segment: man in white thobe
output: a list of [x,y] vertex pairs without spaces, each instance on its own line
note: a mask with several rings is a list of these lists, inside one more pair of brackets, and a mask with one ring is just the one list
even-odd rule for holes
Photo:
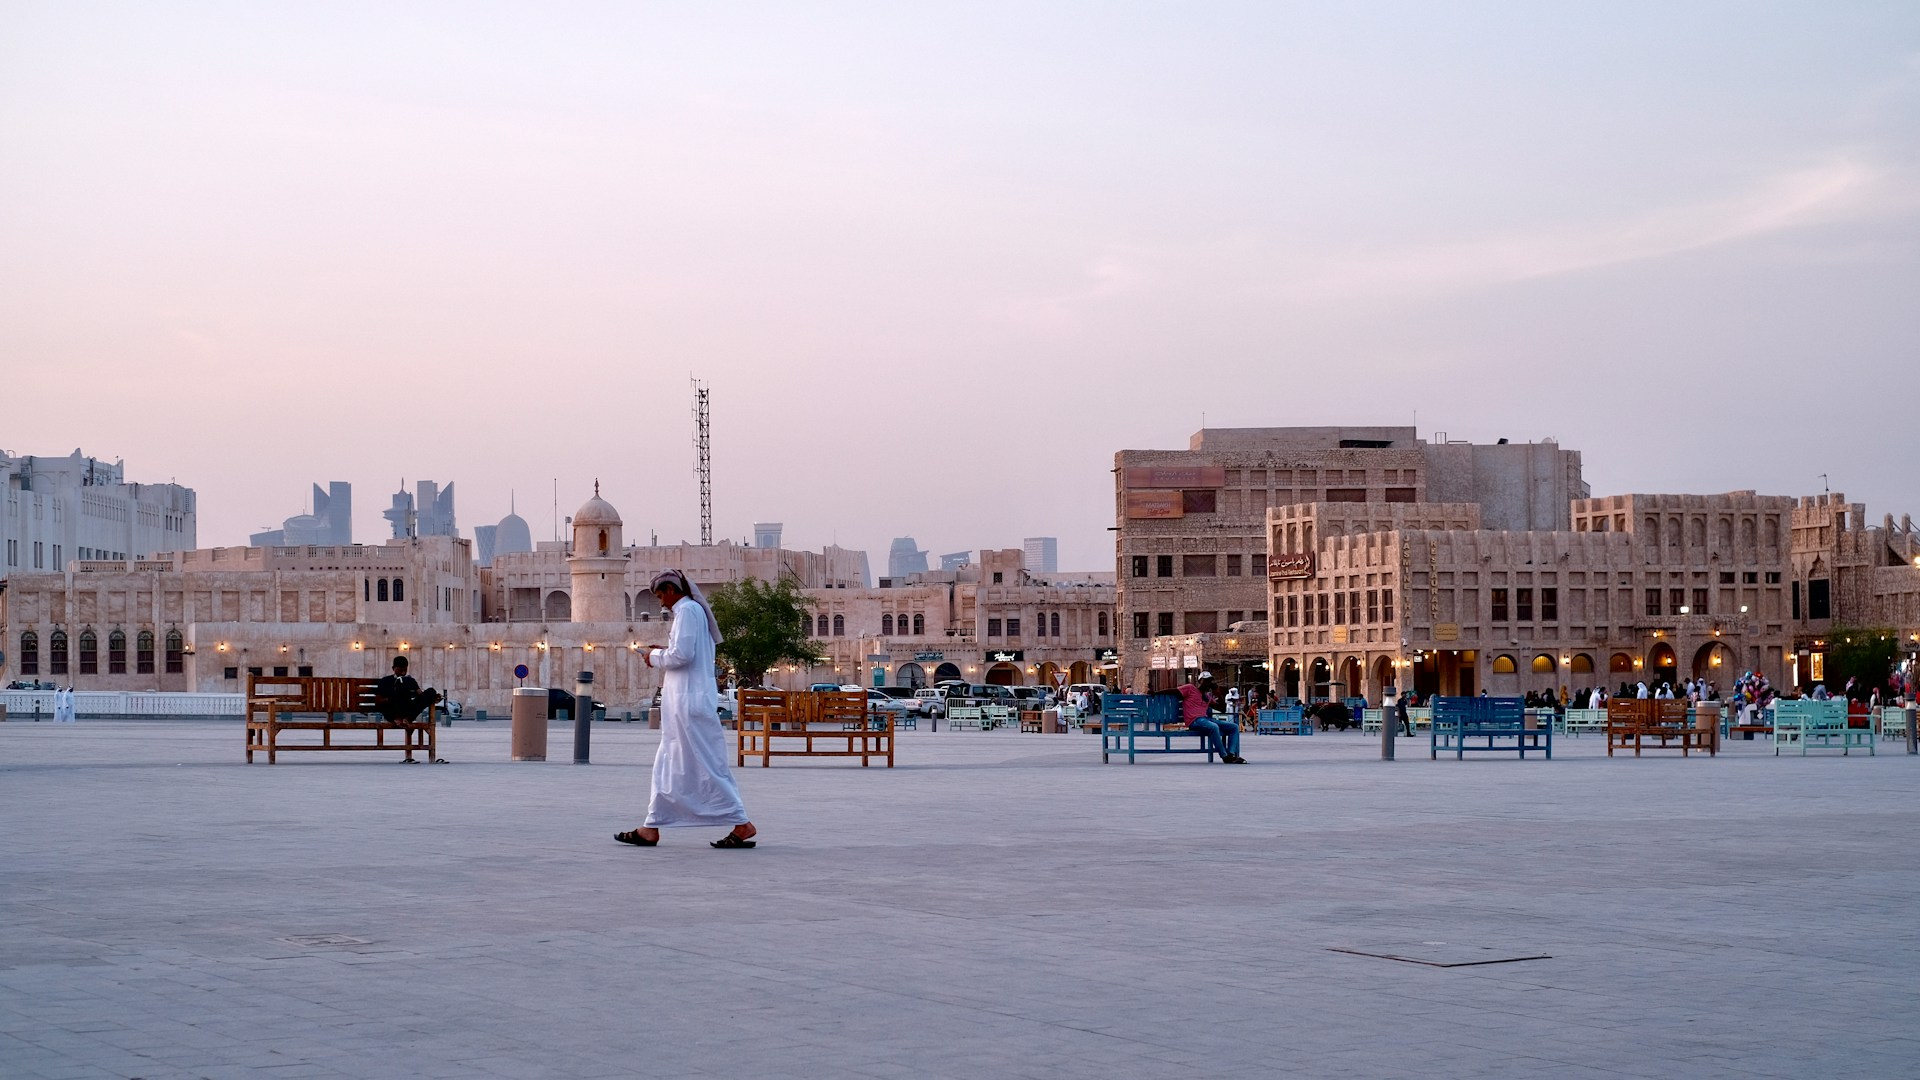
[[714,653],[721,636],[705,597],[680,571],[665,571],[655,577],[652,592],[673,618],[667,646],[647,648],[643,654],[648,666],[662,670],[660,739],[652,774],[652,795],[643,827],[616,834],[616,840],[637,846],[656,846],[662,827],[731,825],[733,830],[710,846],[718,848],[752,848],[757,830],[749,820],[727,761],[726,738],[718,717]]

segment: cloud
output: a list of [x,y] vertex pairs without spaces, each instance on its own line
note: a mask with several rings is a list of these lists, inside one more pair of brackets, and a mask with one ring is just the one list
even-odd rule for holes
[[1840,159],[1826,164],[1767,177],[1743,192],[1708,202],[1667,208],[1628,219],[1317,260],[1311,268],[1275,289],[1288,299],[1321,301],[1466,290],[1669,257],[1783,231],[1884,213],[1910,203],[1893,171],[1855,159]]

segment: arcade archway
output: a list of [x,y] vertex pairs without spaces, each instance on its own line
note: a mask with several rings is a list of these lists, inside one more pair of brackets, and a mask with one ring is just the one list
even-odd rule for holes
[[907,663],[900,666],[895,675],[896,685],[916,689],[924,687],[927,683],[926,671],[917,663]]
[[996,663],[988,668],[984,677],[985,682],[990,685],[998,685],[1015,686],[1022,685],[1020,668],[1016,665],[1011,663]]

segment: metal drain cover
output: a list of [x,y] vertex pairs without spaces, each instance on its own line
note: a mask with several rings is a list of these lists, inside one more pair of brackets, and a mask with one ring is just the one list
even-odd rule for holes
[[316,934],[312,935],[294,935],[279,939],[290,944],[307,947],[336,946],[351,946],[372,944],[369,940],[342,934]]
[[1447,968],[1551,959],[1549,954],[1512,947],[1495,947],[1439,941],[1421,941],[1350,947],[1334,947],[1327,951]]

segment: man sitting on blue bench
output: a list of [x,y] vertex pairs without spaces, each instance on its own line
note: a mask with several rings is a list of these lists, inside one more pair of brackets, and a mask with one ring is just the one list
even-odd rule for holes
[[1169,691],[1159,693],[1180,696],[1182,704],[1181,716],[1188,728],[1199,732],[1212,743],[1215,752],[1223,763],[1242,764],[1247,762],[1238,753],[1240,729],[1238,724],[1226,717],[1212,716],[1212,704],[1215,699],[1211,673],[1202,671],[1197,677]]

